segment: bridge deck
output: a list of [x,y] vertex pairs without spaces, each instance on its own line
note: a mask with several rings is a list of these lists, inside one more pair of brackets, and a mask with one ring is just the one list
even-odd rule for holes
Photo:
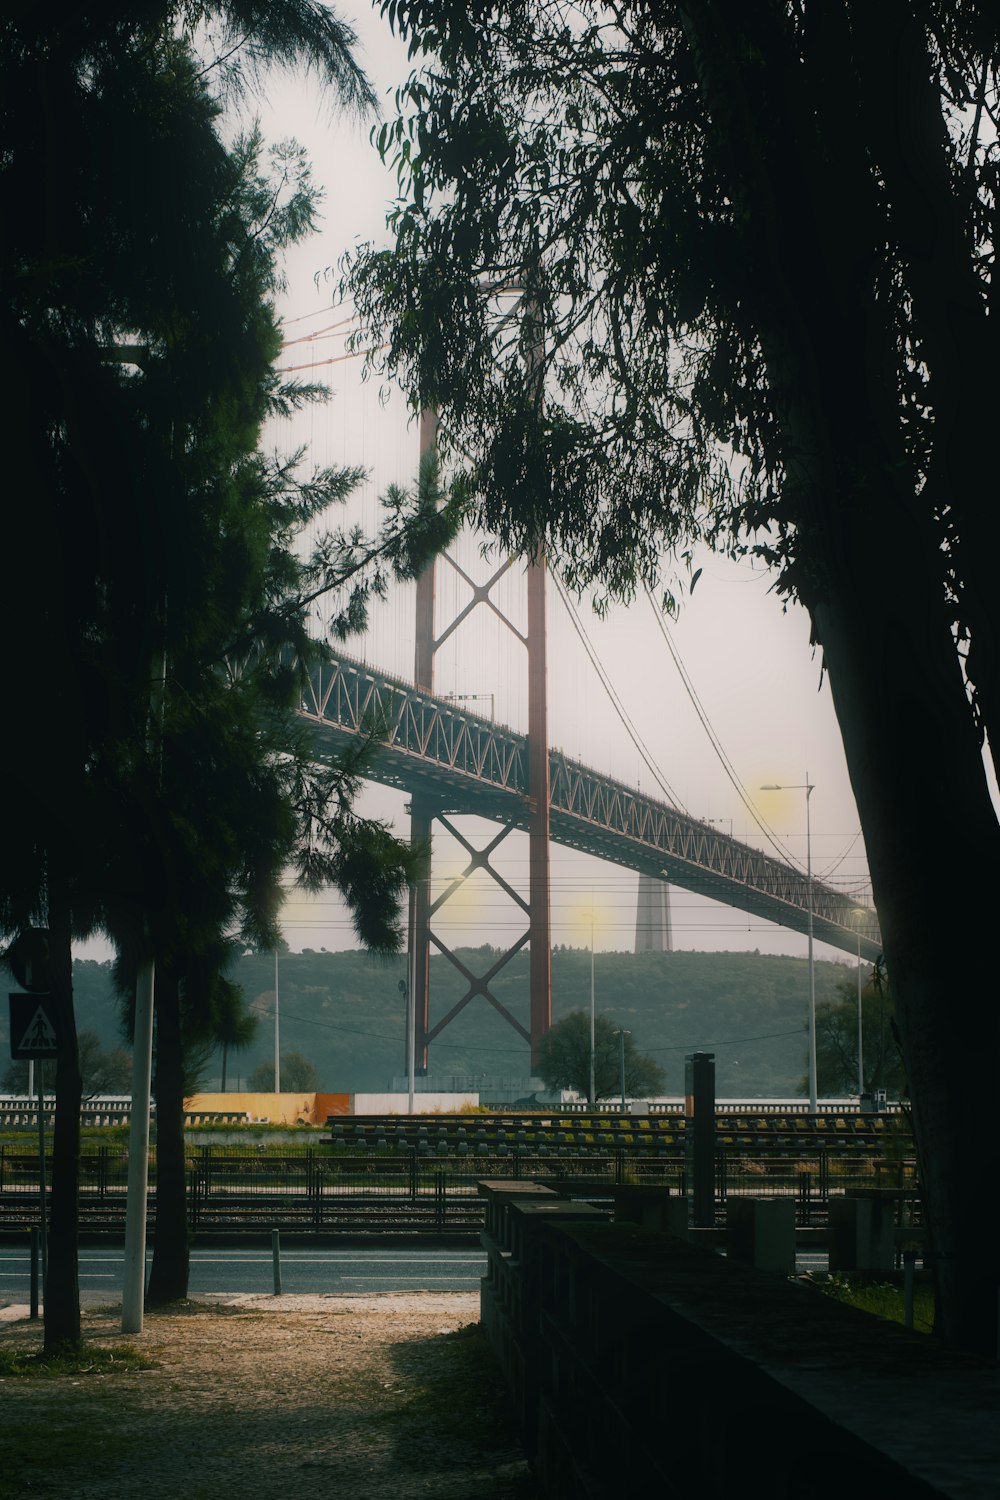
[[[313,671],[299,711],[312,727],[318,755],[330,755],[364,735],[376,734],[368,774],[374,780],[436,799],[442,811],[471,813],[527,830],[529,817],[526,737],[343,656]],[[555,842],[672,883],[793,930],[806,933],[809,925],[809,882],[803,872],[717,831],[714,827],[552,750],[549,755],[551,837]],[[862,913],[843,892],[812,881],[813,932],[816,939],[873,961],[881,954],[881,938],[875,912]]]

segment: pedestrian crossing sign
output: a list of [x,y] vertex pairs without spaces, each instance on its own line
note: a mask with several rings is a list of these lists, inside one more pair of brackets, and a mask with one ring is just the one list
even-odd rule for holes
[[12,1059],[33,1061],[51,1059],[57,1057],[59,1036],[55,1005],[50,995],[34,993],[9,993],[10,1009],[10,1053]]

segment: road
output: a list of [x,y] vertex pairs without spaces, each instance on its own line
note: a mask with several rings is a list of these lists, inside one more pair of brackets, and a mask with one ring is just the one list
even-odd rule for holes
[[[376,1248],[280,1247],[280,1276],[282,1293],[341,1294],[404,1291],[477,1291],[486,1265],[486,1255],[475,1246],[442,1248],[418,1246]],[[192,1297],[208,1293],[270,1293],[274,1291],[274,1260],[269,1243],[258,1247],[228,1246],[192,1248],[189,1290]],[[80,1302],[91,1305],[121,1300],[123,1277],[123,1247],[119,1244],[80,1248]],[[0,1245],[0,1305],[28,1303],[30,1295],[30,1268],[26,1249]]]
[[[397,1246],[371,1247],[279,1247],[280,1291],[291,1294],[340,1294],[406,1291],[477,1291],[486,1269],[486,1254],[473,1244],[465,1247]],[[224,1245],[192,1248],[189,1290],[192,1297],[210,1293],[274,1293],[274,1257],[268,1242],[255,1246]],[[91,1305],[121,1300],[123,1277],[123,1247],[119,1244],[80,1248],[80,1302]],[[30,1267],[26,1248],[0,1246],[0,1304],[26,1304],[30,1298]],[[827,1252],[799,1251],[796,1257],[797,1273],[826,1271]]]

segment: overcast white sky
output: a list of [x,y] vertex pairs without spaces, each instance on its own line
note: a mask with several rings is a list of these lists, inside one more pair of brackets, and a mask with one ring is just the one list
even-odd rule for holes
[[[853,891],[867,891],[867,864],[831,697],[809,642],[808,618],[799,607],[783,610],[764,571],[707,556],[700,581],[669,633],[702,709],[738,778],[795,861],[806,864],[805,792],[764,793],[761,783],[814,784],[811,812],[813,873]],[[307,148],[325,195],[320,232],[289,257],[289,290],[281,305],[288,338],[285,365],[305,365],[334,388],[333,399],[274,441],[307,441],[317,462],[361,463],[372,471],[361,509],[372,518],[376,497],[390,479],[409,482],[416,468],[417,436],[399,400],[382,409],[372,386],[362,387],[357,361],[344,360],[342,313],[331,311],[333,283],[322,274],[358,241],[382,240],[395,181],[368,142],[368,125],[336,117],[306,79],[274,79],[260,117],[268,139],[293,136]],[[645,599],[600,621],[584,605],[579,612],[591,643],[678,806],[758,845],[762,838],[718,756]],[[593,766],[659,796],[656,782],[606,695],[554,586],[549,595],[550,743]],[[631,948],[634,934],[636,877],[632,873],[552,847],[553,941],[588,945],[592,909],[597,948]],[[437,690],[482,695],[468,706],[524,728],[523,650],[481,610],[436,662]],[[673,892],[674,946],[803,954],[806,939],[682,891]],[[498,891],[476,877],[437,928],[446,942],[509,943],[523,930],[522,919]],[[352,653],[403,676],[412,676],[412,592],[403,591],[375,616],[368,637],[351,645]],[[393,90],[410,71],[405,51],[374,11],[343,12],[360,33],[363,62],[391,116]],[[341,905],[332,897],[309,903],[291,896],[285,910],[285,934],[291,949],[354,945]],[[403,797],[372,787],[363,804],[406,832]],[[504,872],[513,879],[526,875],[525,840],[513,837],[504,844]],[[439,574],[443,609],[454,613],[468,596],[447,567]],[[443,842],[436,852],[437,875],[459,871],[462,858]],[[462,564],[482,575],[474,544],[465,544]],[[512,586],[504,592],[512,612],[524,609]]]
[[[701,721],[707,719],[735,774],[793,860],[806,864],[805,792],[763,793],[761,783],[814,784],[811,807],[813,873],[854,892],[867,891],[867,865],[832,701],[809,643],[808,619],[797,606],[785,612],[762,571],[709,556],[699,559],[705,571],[669,634],[701,707],[698,713],[646,599],[599,621],[583,604],[578,612],[590,642],[676,806],[760,845],[762,837],[727,774]],[[381,405],[375,386],[361,384],[359,362],[344,359],[344,312],[332,310],[333,281],[322,274],[357,242],[386,240],[385,218],[396,184],[368,141],[370,124],[343,118],[306,78],[272,78],[258,111],[267,140],[293,137],[306,147],[325,194],[320,232],[288,257],[288,291],[280,303],[288,341],[282,364],[310,369],[334,388],[331,401],[269,437],[286,447],[306,442],[316,463],[363,464],[370,472],[357,512],[371,524],[387,482],[411,482],[416,469],[417,436],[400,399]],[[554,586],[549,589],[549,741],[573,757],[655,795],[664,795],[601,685]],[[552,942],[630,950],[634,939],[636,875],[552,846]],[[481,608],[435,661],[437,691],[481,695],[468,706],[521,729],[527,728],[523,649]],[[671,894],[675,947],[805,953],[805,938],[677,889]],[[435,927],[447,943],[513,943],[523,930],[523,918],[496,886],[477,875],[442,912]],[[351,644],[351,653],[404,677],[412,677],[413,601],[411,588],[376,610],[368,636]],[[342,12],[360,33],[362,60],[390,117],[393,91],[410,72],[404,49],[374,9]],[[283,919],[288,946],[338,949],[356,945],[342,905],[333,895],[307,901],[290,894]],[[385,818],[404,836],[409,827],[402,795],[373,786],[364,793],[363,810]],[[496,859],[511,884],[525,886],[527,839],[514,834]],[[439,572],[440,625],[466,603],[466,588],[445,565]],[[465,857],[444,838],[435,847],[435,882],[460,872]],[[520,622],[525,612],[519,578],[510,574],[499,599]],[[461,547],[462,564],[477,578],[485,575],[474,538]],[[496,828],[467,820],[464,831],[477,844],[489,841]],[[845,956],[818,945],[822,956]]]

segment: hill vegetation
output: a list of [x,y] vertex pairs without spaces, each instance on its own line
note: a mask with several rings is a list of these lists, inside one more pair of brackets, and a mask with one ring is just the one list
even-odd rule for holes
[[[595,968],[595,1009],[615,1026],[627,1026],[638,1048],[662,1065],[667,1095],[683,1093],[684,1055],[697,1049],[715,1052],[718,1096],[785,1097],[798,1093],[805,1073],[808,975],[805,959],[749,953],[681,952],[663,954],[597,953]],[[405,1014],[399,985],[406,972],[405,955],[382,961],[361,951],[308,951],[280,954],[278,974],[281,1051],[299,1052],[313,1064],[323,1091],[379,1091],[405,1072]],[[481,998],[470,1003],[430,1047],[433,1076],[529,1077],[529,1050],[516,1032]],[[254,1068],[273,1060],[274,957],[268,953],[242,957],[231,970],[259,1024],[253,1045],[228,1060],[227,1087],[244,1086]],[[79,1027],[95,1032],[106,1047],[120,1045],[119,1012],[108,964],[78,960],[73,974]],[[558,947],[552,954],[553,1019],[590,1005],[590,951]],[[528,1024],[528,955],[521,952],[506,965],[492,986],[497,999]],[[432,1023],[445,1014],[465,993],[461,975],[441,958],[431,959]],[[816,961],[816,1001],[833,1000],[850,966],[834,961]],[[475,973],[485,972],[497,954],[493,948],[461,949],[458,956]],[[218,1053],[207,1062],[202,1087],[219,1087],[221,1057]],[[7,1052],[6,1015],[2,1017],[0,1045]]]

